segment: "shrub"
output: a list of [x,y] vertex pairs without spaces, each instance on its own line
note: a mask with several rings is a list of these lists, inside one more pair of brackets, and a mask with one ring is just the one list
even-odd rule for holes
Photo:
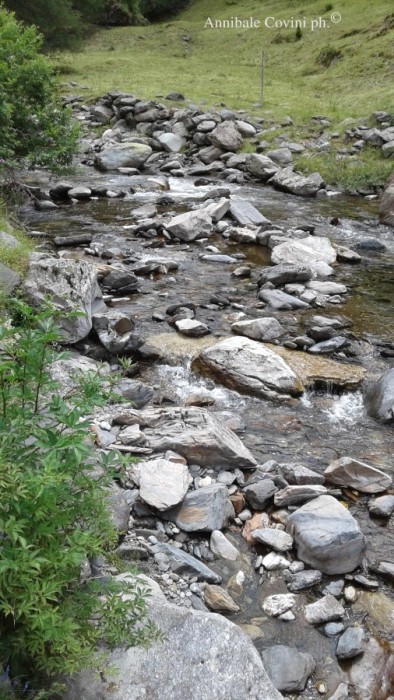
[[68,674],[92,664],[96,645],[100,643],[105,648],[121,645],[145,644],[155,635],[152,626],[146,619],[146,603],[142,589],[138,585],[127,591],[132,600],[123,601],[120,587],[109,584],[104,590],[95,579],[82,583],[81,567],[91,557],[107,555],[118,540],[106,506],[107,488],[113,477],[112,462],[97,455],[92,473],[92,446],[89,437],[89,422],[86,418],[94,406],[107,400],[95,376],[87,376],[80,383],[79,388],[61,399],[48,373],[48,365],[57,355],[51,347],[58,339],[52,309],[45,309],[37,313],[21,301],[13,303],[14,323],[2,323],[0,334],[0,664],[11,669],[11,677],[35,684],[48,682],[54,674]]
[[48,166],[54,169],[70,164],[76,145],[78,132],[76,125],[71,122],[70,113],[57,105],[57,91],[54,73],[50,63],[40,52],[42,45],[42,39],[34,27],[25,27],[15,19],[14,15],[0,7],[0,161],[11,162],[25,157],[30,165]]

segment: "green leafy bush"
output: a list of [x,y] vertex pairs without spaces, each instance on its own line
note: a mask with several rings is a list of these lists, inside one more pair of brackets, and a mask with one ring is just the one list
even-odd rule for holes
[[17,21],[13,15],[0,7],[0,165],[23,158],[31,165],[49,166],[55,169],[70,164],[76,148],[78,130],[76,125],[71,122],[70,113],[60,107],[57,101],[57,90],[53,68],[48,60],[40,52],[42,45],[42,39],[34,27],[26,27]]
[[78,387],[62,399],[48,373],[48,365],[58,355],[52,348],[58,337],[51,308],[36,313],[22,302],[16,300],[13,304],[14,323],[2,323],[0,334],[0,664],[11,669],[11,677],[46,684],[54,674],[69,674],[94,663],[94,650],[99,643],[104,649],[119,645],[147,644],[154,636],[153,627],[146,618],[146,600],[141,585],[128,586],[128,601],[123,600],[121,584],[101,584],[93,579],[83,582],[80,568],[93,557],[107,555],[118,541],[107,509],[108,487],[114,474],[112,461],[92,452],[88,416],[94,406],[107,400],[95,375],[85,377]]

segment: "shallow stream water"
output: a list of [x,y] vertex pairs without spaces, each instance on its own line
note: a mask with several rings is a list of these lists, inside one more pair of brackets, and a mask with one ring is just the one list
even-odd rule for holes
[[[141,379],[156,388],[156,394],[163,404],[182,405],[190,394],[203,394],[210,398],[212,411],[229,411],[241,417],[245,425],[238,434],[260,463],[270,459],[301,463],[321,473],[333,459],[346,455],[353,456],[394,474],[393,428],[376,422],[365,413],[361,390],[340,394],[327,391],[309,391],[299,400],[275,403],[239,395],[194,375],[189,367],[199,341],[183,342],[169,325],[152,321],[153,311],[164,313],[167,306],[180,300],[207,305],[213,295],[233,290],[232,296],[252,313],[256,302],[256,283],[231,277],[231,272],[241,263],[226,265],[203,262],[199,257],[207,244],[171,244],[158,248],[147,248],[144,239],[135,239],[123,226],[129,224],[131,211],[142,204],[156,201],[159,193],[151,189],[147,177],[106,176],[90,171],[71,180],[80,183],[110,184],[111,188],[126,189],[132,186],[138,191],[122,199],[104,199],[63,206],[52,212],[39,213],[28,207],[21,211],[29,228],[43,232],[47,237],[87,232],[94,234],[94,241],[111,248],[121,237],[126,240],[128,256],[138,261],[160,257],[180,262],[178,272],[142,279],[141,292],[116,306],[134,317],[138,333],[148,341],[158,335],[160,347],[166,347],[167,359],[163,363],[142,365]],[[344,305],[309,311],[297,315],[293,312],[277,312],[273,314],[287,327],[292,326],[302,333],[304,316],[316,314],[345,316],[352,321],[352,333],[362,344],[362,352],[354,361],[364,366],[371,380],[394,365],[393,358],[384,359],[379,353],[379,344],[394,342],[394,230],[378,224],[376,201],[339,195],[319,200],[303,199],[277,192],[268,187],[229,185],[232,194],[251,202],[275,223],[288,228],[303,224],[313,224],[317,235],[327,236],[335,242],[351,248],[364,239],[375,238],[385,245],[384,252],[361,251],[362,261],[359,265],[338,264],[334,281],[345,283],[349,289],[348,299]],[[335,643],[308,625],[285,624],[264,618],[261,607],[262,596],[288,591],[279,575],[261,585],[252,568],[247,576],[241,613],[231,617],[237,622],[257,625],[261,633],[255,644],[261,649],[272,643],[283,643],[307,652],[312,649],[317,662],[317,677],[327,677],[327,668],[332,664],[332,679],[338,678],[341,672],[335,659]],[[394,548],[394,526],[369,518],[365,498],[361,497],[349,504],[368,540],[368,556],[372,559],[391,559]],[[159,213],[187,210],[214,185],[196,188],[190,179],[171,178],[169,194],[176,200],[172,204],[159,207]],[[268,248],[235,244],[215,235],[208,242],[225,254],[243,254],[253,273],[270,262]],[[231,334],[230,326],[239,310],[229,307],[225,309],[198,308],[197,318],[208,324],[216,339]],[[233,533],[234,541],[246,554],[248,547],[237,533]],[[229,565],[227,573],[222,566],[221,573],[226,581],[234,572]],[[299,598],[308,603],[308,591]],[[339,218],[337,226],[330,223],[334,216]],[[388,587],[382,584],[382,590],[389,595]],[[380,634],[388,638],[381,625]]]

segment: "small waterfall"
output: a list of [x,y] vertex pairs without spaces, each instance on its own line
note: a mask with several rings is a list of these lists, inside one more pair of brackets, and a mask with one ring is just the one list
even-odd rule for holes
[[331,423],[342,430],[348,430],[350,426],[358,424],[365,415],[363,400],[361,390],[353,393],[346,393],[339,396],[333,396],[333,398],[331,406],[323,411],[323,412]]
[[190,394],[197,394],[211,398],[215,403],[218,408],[237,408],[238,411],[242,411],[246,401],[237,393],[220,386],[216,385],[211,381],[194,375],[191,370],[191,360],[176,366],[170,365],[159,365],[157,368],[157,377],[162,388],[176,401],[182,403]]

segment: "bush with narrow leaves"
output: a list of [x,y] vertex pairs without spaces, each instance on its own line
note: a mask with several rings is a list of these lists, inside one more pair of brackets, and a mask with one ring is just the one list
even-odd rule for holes
[[13,303],[13,321],[2,324],[0,334],[0,664],[10,670],[10,676],[38,684],[49,682],[54,675],[72,673],[94,663],[96,647],[104,649],[120,645],[147,644],[156,634],[146,617],[146,594],[138,583],[127,589],[127,603],[119,584],[101,584],[93,579],[85,581],[81,578],[81,568],[90,558],[109,555],[118,541],[106,506],[107,488],[113,477],[115,466],[108,457],[101,458],[93,449],[87,417],[95,406],[107,400],[96,375],[85,376],[78,386],[62,399],[48,372],[49,363],[60,356],[52,349],[58,338],[53,310],[49,309],[36,312],[22,302]]

